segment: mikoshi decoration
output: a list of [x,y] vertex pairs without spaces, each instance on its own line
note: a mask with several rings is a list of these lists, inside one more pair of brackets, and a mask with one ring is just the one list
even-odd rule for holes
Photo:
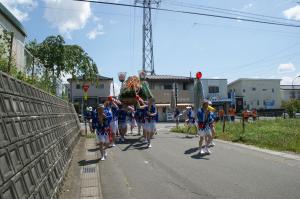
[[196,79],[194,85],[194,104],[195,110],[198,110],[200,108],[203,101],[204,100],[203,87],[200,79],[202,78],[202,74],[201,72],[197,72],[196,75]]
[[149,98],[153,97],[153,96],[149,88],[149,86],[147,82],[146,81],[142,81],[136,76],[131,76],[127,78],[127,79],[123,84],[122,88],[120,92],[119,99],[124,103],[128,105],[136,105],[138,101],[146,100]]

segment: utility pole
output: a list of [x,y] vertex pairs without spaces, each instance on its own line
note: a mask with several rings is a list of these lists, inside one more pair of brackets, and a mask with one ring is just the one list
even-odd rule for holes
[[14,32],[10,32],[9,35],[10,33],[10,47],[9,54],[8,69],[9,74],[10,73],[12,65],[12,56],[13,46]]
[[155,75],[154,65],[153,50],[153,43],[152,28],[151,11],[151,7],[152,5],[156,5],[158,7],[161,1],[162,0],[135,0],[135,4],[141,4],[143,7],[143,66],[142,70],[148,75]]

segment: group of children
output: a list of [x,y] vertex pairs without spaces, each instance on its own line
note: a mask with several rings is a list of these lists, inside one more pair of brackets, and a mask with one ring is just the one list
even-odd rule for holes
[[147,102],[138,97],[136,98],[137,104],[136,106],[128,105],[124,104],[118,100],[112,97],[108,97],[108,100],[104,104],[100,104],[97,108],[93,109],[90,114],[91,116],[91,127],[93,132],[96,132],[98,143],[100,147],[101,156],[101,160],[105,160],[107,156],[106,150],[109,146],[114,147],[115,145],[117,135],[120,136],[120,142],[124,142],[127,131],[127,124],[130,123],[131,134],[134,127],[137,126],[138,128],[138,135],[141,135],[141,131],[143,131],[144,144],[147,144],[148,148],[152,148],[151,140],[156,130],[157,112],[154,99],[150,98]]

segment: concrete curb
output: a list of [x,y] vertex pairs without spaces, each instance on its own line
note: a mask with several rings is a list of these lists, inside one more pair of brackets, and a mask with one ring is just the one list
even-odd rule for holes
[[235,143],[228,141],[221,140],[217,139],[214,139],[214,141],[226,144],[230,144],[231,145],[256,151],[261,152],[272,155],[277,156],[284,158],[295,160],[296,160],[300,161],[300,155],[286,153],[284,152],[273,151],[268,149],[260,148],[251,145],[247,145],[239,143]]

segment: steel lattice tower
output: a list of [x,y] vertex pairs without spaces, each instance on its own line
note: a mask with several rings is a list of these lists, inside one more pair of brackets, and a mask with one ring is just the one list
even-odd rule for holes
[[144,72],[148,75],[155,75],[154,65],[153,50],[153,44],[152,29],[151,10],[151,6],[154,4],[159,5],[161,1],[162,0],[135,0],[135,4],[139,3],[143,5],[143,68],[142,68]]

